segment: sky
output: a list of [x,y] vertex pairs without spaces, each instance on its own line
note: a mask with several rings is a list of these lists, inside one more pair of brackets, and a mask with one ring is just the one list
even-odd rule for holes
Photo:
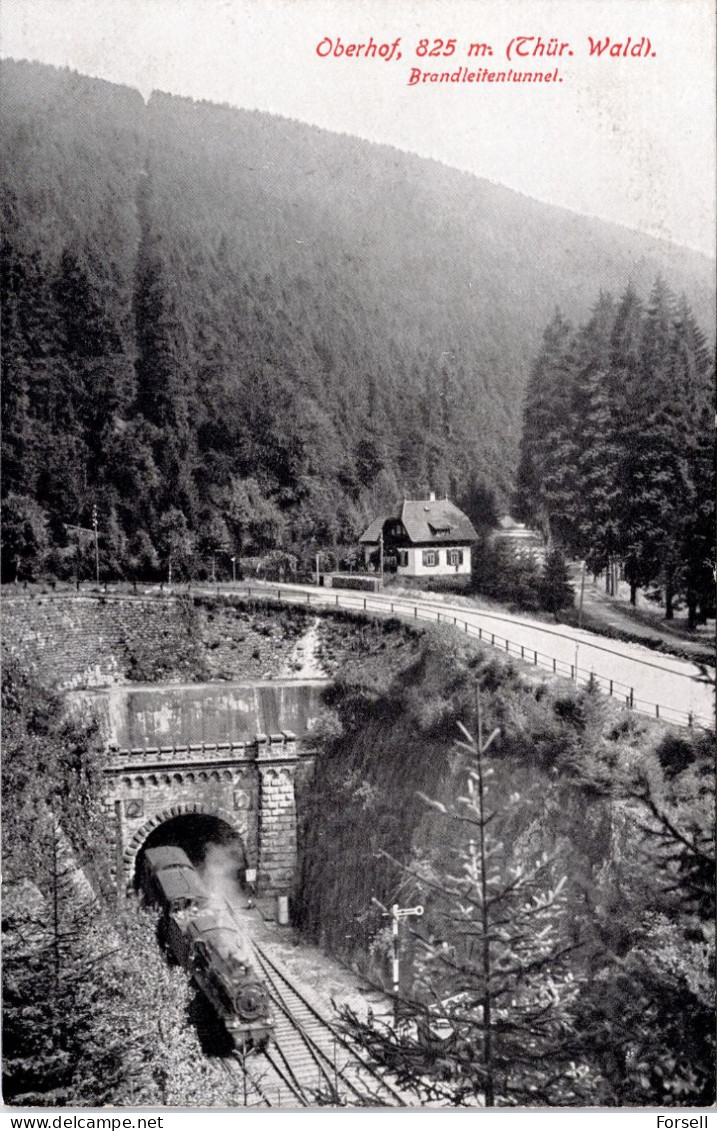
[[[542,200],[631,227],[715,255],[715,0],[3,0],[0,9],[0,54],[72,68],[140,89],[146,98],[153,89],[272,112],[430,157]],[[506,71],[510,69],[557,71],[559,81],[549,84],[409,82],[412,72]],[[507,46],[526,36],[523,52],[553,38],[566,45],[561,56],[506,58]],[[390,58],[333,55],[334,46],[367,43],[400,43]],[[609,36],[611,45],[630,43],[627,56],[590,55],[590,38],[601,42]],[[456,41],[452,56],[432,58],[419,56],[421,39],[430,43]],[[486,45],[486,55],[468,54],[472,43]]]

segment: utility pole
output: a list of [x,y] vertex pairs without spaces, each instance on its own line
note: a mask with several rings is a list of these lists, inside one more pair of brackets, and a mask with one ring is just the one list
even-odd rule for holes
[[76,537],[77,541],[75,557],[75,579],[76,589],[79,593],[80,587],[80,572],[81,550],[79,527],[76,527]]
[[97,506],[93,504],[92,513],[92,525],[94,530],[95,550],[96,584],[99,588],[99,560],[98,537],[98,515]]
[[52,866],[53,870],[52,876],[53,916],[53,946],[55,989],[59,995],[61,966],[60,945],[59,912],[59,872],[57,828],[53,803],[52,799],[50,805],[51,827]]
[[96,571],[98,576],[97,563],[98,557],[96,515],[96,508],[93,508],[93,523],[94,529],[88,528],[73,524],[65,524],[66,529],[70,535],[74,534],[76,541],[75,566],[75,579],[76,587],[79,591],[80,585],[80,566],[81,562],[83,541],[82,540],[83,535],[95,536],[96,562]]
[[380,573],[381,583],[383,586],[384,564],[384,540],[383,529],[381,529],[379,541],[380,557]]
[[582,622],[583,606],[585,582],[585,576],[586,564],[585,560],[582,560],[581,565],[581,579],[580,592],[579,609],[578,628],[581,628]]
[[232,580],[233,584],[236,584],[236,557],[232,555],[230,559],[232,564]]

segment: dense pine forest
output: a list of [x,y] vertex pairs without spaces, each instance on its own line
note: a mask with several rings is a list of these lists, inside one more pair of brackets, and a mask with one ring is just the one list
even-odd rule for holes
[[264,114],[154,94],[146,105],[137,91],[40,65],[6,62],[2,67],[3,235],[2,239],[4,498],[3,579],[91,576],[93,519],[96,514],[103,577],[190,576],[212,568],[227,575],[229,556],[348,548],[378,510],[403,496],[445,491],[473,515],[487,497],[508,508],[518,465],[522,401],[539,338],[556,304],[572,319],[583,320],[601,288],[620,293],[629,282],[644,295],[661,272],[708,334],[712,332],[712,265],[700,255],[536,202],[486,181],[391,149]]
[[715,462],[714,457],[714,368],[710,350],[685,297],[677,299],[659,277],[645,303],[630,284],[618,303],[602,292],[588,321],[575,331],[558,311],[547,328],[528,383],[518,482],[519,503],[524,516],[597,573],[605,572],[608,587],[614,589],[618,561],[630,586],[633,604],[638,587],[658,586],[663,594],[667,619],[672,619],[676,596],[685,600],[690,628],[714,615]]

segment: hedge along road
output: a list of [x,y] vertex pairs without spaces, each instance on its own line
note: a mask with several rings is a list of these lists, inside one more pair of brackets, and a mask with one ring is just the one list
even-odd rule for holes
[[[714,685],[700,680],[701,672],[697,665],[671,655],[653,652],[641,645],[624,643],[580,630],[550,627],[539,621],[416,597],[394,596],[360,591],[254,582],[249,585],[238,585],[235,589],[261,596],[274,596],[285,602],[371,611],[450,625],[519,659],[572,679],[577,665],[577,682],[583,687],[593,680],[602,691],[646,714],[683,725],[691,722],[712,728],[714,719]],[[714,673],[710,668],[709,676],[714,681]]]

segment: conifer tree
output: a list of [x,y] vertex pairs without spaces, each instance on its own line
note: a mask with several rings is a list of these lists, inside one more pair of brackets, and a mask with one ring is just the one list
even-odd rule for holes
[[678,303],[674,329],[674,342],[671,356],[673,399],[681,403],[684,429],[681,441],[687,464],[688,487],[683,502],[680,529],[680,571],[677,582],[687,604],[689,628],[695,628],[699,620],[704,622],[709,612],[714,610],[715,596],[714,582],[715,572],[715,502],[717,495],[714,446],[714,391],[713,368],[705,337],[697,326],[684,295]]
[[663,280],[658,277],[641,321],[639,337],[633,334],[629,342],[630,350],[637,347],[637,356],[627,351],[623,340],[623,373],[625,380],[620,434],[621,470],[620,538],[626,573],[631,589],[631,602],[635,603],[636,589],[661,577],[665,594],[666,616],[671,619],[679,562],[679,548],[684,515],[690,512],[693,502],[685,453],[686,418],[684,397],[674,387],[672,358],[675,347],[674,330],[674,299]]
[[693,497],[692,508],[685,514],[682,529],[681,554],[682,561],[681,584],[688,610],[688,628],[693,629],[700,623],[705,623],[709,615],[714,615],[715,601],[715,501],[717,494],[717,481],[715,470],[713,411],[706,407],[696,419],[693,437],[688,447],[689,470]]
[[[0,284],[2,296],[2,317],[0,324],[4,377],[0,385],[0,402],[2,413],[3,457],[3,479],[4,493],[16,492],[34,497],[39,469],[33,399],[34,368],[27,326],[29,311],[28,295],[33,289],[32,266],[30,261],[4,234],[0,250]],[[40,295],[36,292],[36,300],[40,300]]]
[[676,384],[672,356],[675,346],[674,299],[663,279],[657,278],[645,312],[641,350],[642,362],[643,409],[641,454],[642,462],[641,516],[645,562],[644,571],[661,580],[664,593],[666,619],[672,619],[680,565],[680,543],[685,516],[693,511],[695,501],[690,479],[685,440],[691,424],[687,411],[687,390]]
[[541,348],[530,375],[526,397],[523,432],[516,490],[517,509],[520,515],[540,528],[547,535],[551,534],[550,506],[547,484],[550,475],[558,475],[560,459],[565,458],[562,449],[558,457],[556,450],[569,442],[569,421],[568,408],[571,332],[570,326],[558,309],[545,331]]
[[[610,787],[620,789],[623,828],[618,837],[631,851],[613,850],[598,875],[592,931],[595,947],[578,1008],[579,1022],[606,1082],[606,1103],[634,1107],[654,1103],[671,1106],[710,1105],[715,1100],[714,967],[715,926],[714,781],[709,735],[686,742],[668,734],[663,741],[659,762],[668,761],[663,773],[656,758],[632,761],[623,773],[611,776]],[[674,759],[664,757],[671,746]]]
[[638,587],[646,581],[643,567],[645,559],[639,527],[640,521],[639,488],[642,478],[639,450],[642,434],[640,421],[643,405],[640,378],[641,372],[640,349],[642,338],[642,303],[633,285],[629,283],[618,305],[611,338],[610,383],[614,393],[614,408],[619,425],[615,433],[619,450],[619,462],[616,476],[619,492],[617,504],[619,550],[624,566],[625,576],[630,585],[630,600],[635,604]]
[[559,610],[573,606],[574,602],[574,591],[569,579],[569,575],[564,556],[559,549],[555,548],[548,552],[541,574],[539,585],[540,598],[542,607],[553,614],[557,622]]
[[49,544],[47,517],[35,501],[30,497],[9,493],[3,501],[2,577],[3,581],[15,581],[22,579],[32,578],[42,566]]
[[465,780],[465,793],[452,803],[423,798],[437,815],[434,843],[441,845],[442,859],[433,854],[417,858],[407,872],[407,880],[426,905],[425,930],[416,940],[413,997],[398,1004],[403,1022],[394,1026],[371,1018],[365,1024],[348,1009],[342,1013],[351,1034],[406,1087],[425,1100],[447,1099],[452,1105],[477,1104],[491,1106],[578,1104],[596,1096],[597,1078],[582,1058],[572,1015],[579,988],[570,968],[570,947],[561,923],[565,878],[556,876],[549,856],[529,859],[495,839],[491,826],[497,813],[490,808],[488,782],[491,772],[487,751],[500,732],[496,728],[485,741],[479,699],[476,737],[459,723],[464,738],[455,744],[461,752],[456,778]]
[[134,311],[137,352],[137,409],[157,431],[152,453],[161,475],[161,494],[166,506],[180,508],[191,520],[195,517],[197,501],[194,477],[196,458],[196,435],[192,419],[197,403],[194,385],[196,363],[190,329],[181,307],[181,274],[177,264],[169,262],[153,210],[158,206],[154,197],[154,179],[150,171],[143,180],[137,197],[141,236],[137,256]]
[[610,386],[610,346],[615,310],[611,295],[601,294],[588,323],[578,334],[575,349],[576,358],[572,402],[577,454],[576,482],[577,494],[575,502],[576,512],[574,538],[571,548],[576,555],[585,559],[588,566],[596,574],[605,570],[617,551],[617,503],[619,496],[618,471],[618,446],[616,440],[615,389]]

